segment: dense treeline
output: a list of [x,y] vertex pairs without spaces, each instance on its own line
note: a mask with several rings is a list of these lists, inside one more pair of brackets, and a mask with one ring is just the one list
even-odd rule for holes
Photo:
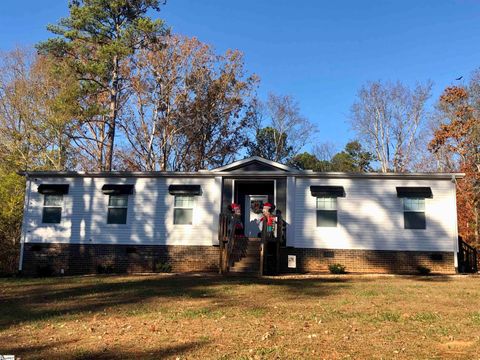
[[432,84],[428,82],[411,88],[401,83],[369,82],[360,89],[351,110],[350,122],[356,138],[339,151],[330,143],[318,144],[315,137],[319,130],[302,114],[299,103],[291,96],[270,93],[264,102],[255,95],[260,78],[245,69],[242,53],[234,49],[218,55],[211,46],[193,38],[175,34],[161,21],[150,17],[161,9],[159,0],[72,0],[69,5],[70,15],[48,28],[55,36],[37,45],[36,49],[16,49],[1,55],[0,62],[0,241],[0,273],[13,273],[16,267],[23,204],[24,180],[17,172],[27,170],[157,170],[192,171],[220,166],[242,156],[257,155],[302,169],[354,172],[377,171],[462,171],[468,175],[459,183],[458,200],[460,234],[473,244],[479,244],[480,168],[479,146],[480,76],[474,73],[468,85],[447,88],[431,112],[427,106]]

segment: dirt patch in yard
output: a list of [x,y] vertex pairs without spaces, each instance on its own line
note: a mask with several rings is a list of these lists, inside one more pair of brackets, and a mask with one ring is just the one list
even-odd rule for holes
[[16,354],[25,359],[84,359],[89,358],[112,359],[128,358],[215,359],[397,359],[480,358],[480,278],[474,277],[311,276],[291,276],[276,278],[221,277],[216,275],[151,275],[147,276],[105,276],[44,279],[0,279],[0,354]]

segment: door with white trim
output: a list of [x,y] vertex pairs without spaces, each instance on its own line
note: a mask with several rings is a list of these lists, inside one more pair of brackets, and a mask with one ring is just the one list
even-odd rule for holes
[[260,230],[259,223],[260,225],[260,219],[262,216],[263,204],[268,202],[268,195],[245,195],[245,225],[245,235],[248,237],[257,237]]

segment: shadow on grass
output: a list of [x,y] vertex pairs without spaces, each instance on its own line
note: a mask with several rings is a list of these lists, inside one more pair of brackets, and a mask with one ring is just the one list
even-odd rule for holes
[[417,281],[428,282],[448,282],[452,280],[452,278],[448,276],[442,275],[429,275],[427,276],[420,276],[410,277],[413,279]]
[[154,276],[108,276],[37,279],[27,280],[23,279],[5,281],[6,289],[0,295],[0,330],[4,329],[22,322],[32,322],[65,316],[70,316],[90,312],[100,312],[107,308],[129,305],[139,307],[150,300],[170,300],[190,298],[195,299],[214,299],[218,310],[240,305],[229,291],[237,286],[245,286],[266,285],[275,287],[274,291],[281,291],[281,296],[285,298],[313,297],[318,298],[325,297],[335,293],[347,285],[350,279],[337,277],[316,279],[281,279],[246,277],[224,277],[216,275],[190,275]]
[[[0,350],[1,354],[9,354],[17,356],[21,355],[31,357],[44,351],[51,350],[53,344],[46,342],[42,345],[14,346],[6,344],[0,345]],[[59,341],[55,342],[53,346],[57,347],[58,346],[66,346],[70,345],[76,341],[70,340],[72,341]]]
[[160,348],[150,349],[146,349],[142,351],[134,351],[120,347],[111,348],[107,347],[97,350],[86,350],[78,349],[62,351],[61,348],[66,346],[73,345],[74,341],[59,341],[44,345],[22,346],[7,346],[0,349],[4,353],[13,354],[17,356],[34,359],[43,359],[47,353],[47,359],[140,359],[162,359],[168,357],[177,357],[208,344],[208,341],[198,341],[185,343],[174,345],[165,345]]

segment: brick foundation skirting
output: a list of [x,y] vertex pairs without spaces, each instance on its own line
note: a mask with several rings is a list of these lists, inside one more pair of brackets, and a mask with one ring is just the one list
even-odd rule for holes
[[52,275],[64,273],[66,275],[105,273],[161,272],[163,264],[169,264],[172,272],[197,272],[218,271],[219,255],[218,247],[212,246],[182,246],[160,245],[120,245],[86,244],[50,244],[26,243],[24,250],[23,272],[27,275]]
[[[52,275],[64,273],[66,275],[108,273],[163,272],[162,265],[169,264],[172,272],[218,272],[219,254],[219,248],[212,246],[133,245],[69,244],[52,244],[26,243],[24,251],[23,272],[27,275]],[[417,273],[419,265],[425,267],[435,273],[454,274],[454,252],[383,251],[372,250],[320,249],[304,248],[281,248],[281,269],[282,273],[328,272],[328,265],[337,263],[345,266],[348,272],[373,273]],[[296,269],[290,269],[287,265],[287,255],[296,255]]]
[[[340,264],[346,267],[346,272],[375,273],[418,273],[418,267],[421,266],[430,269],[432,273],[452,274],[455,273],[454,260],[454,252],[436,252],[402,251],[364,250],[330,249],[298,248],[283,248],[281,251],[281,257],[282,261],[281,266],[282,272],[290,273],[293,272],[328,272],[328,266],[331,264]],[[296,255],[296,269],[289,269],[287,265],[287,259],[288,255]]]

